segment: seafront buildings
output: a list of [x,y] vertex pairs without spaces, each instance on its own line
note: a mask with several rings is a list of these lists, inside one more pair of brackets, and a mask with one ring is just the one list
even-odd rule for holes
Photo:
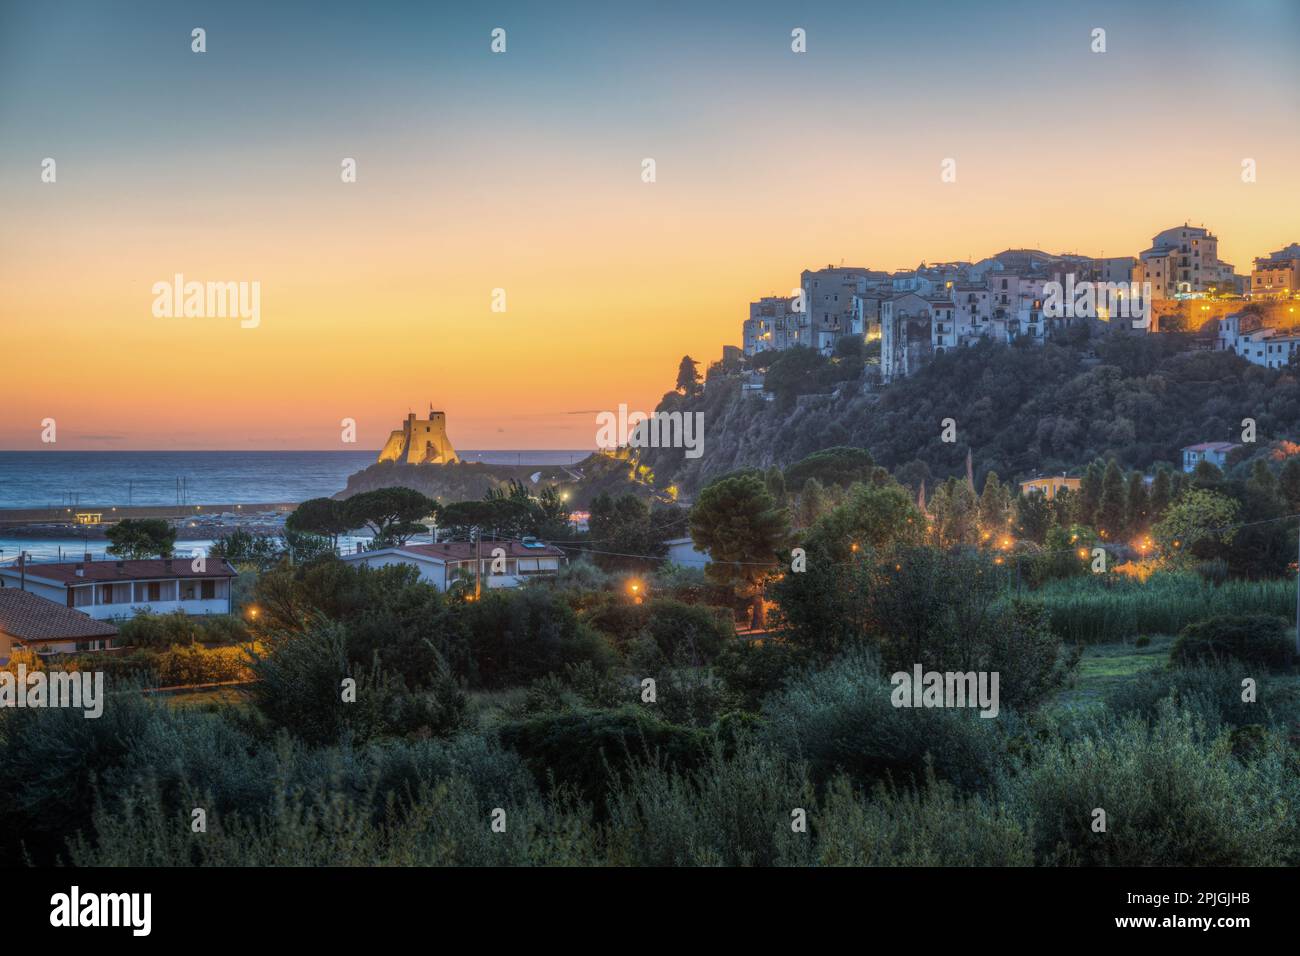
[[[1274,367],[1287,364],[1300,346],[1300,335],[1284,334],[1273,320],[1264,321],[1223,308],[1230,300],[1287,300],[1300,295],[1300,242],[1255,260],[1251,276],[1240,275],[1218,256],[1218,237],[1205,227],[1185,224],[1157,232],[1148,248],[1136,256],[1100,257],[1049,253],[1034,249],[1009,249],[980,261],[925,264],[895,273],[841,265],[805,270],[791,296],[766,296],[751,304],[742,331],[744,353],[750,355],[804,346],[830,357],[843,337],[880,345],[880,381],[885,384],[914,373],[936,355],[986,339],[1004,343],[1025,339],[1039,345],[1062,328],[1089,322],[1100,332],[1131,330],[1144,334],[1160,331],[1158,316],[1185,301],[1210,300],[1216,305],[1203,319],[1219,319],[1222,330],[1217,347],[1233,350],[1254,363]],[[1090,282],[1098,291],[1094,307],[1081,313],[1071,308],[1063,314],[1046,306],[1054,284],[1079,286]],[[1124,306],[1137,305],[1138,297],[1149,313],[1140,321]]]

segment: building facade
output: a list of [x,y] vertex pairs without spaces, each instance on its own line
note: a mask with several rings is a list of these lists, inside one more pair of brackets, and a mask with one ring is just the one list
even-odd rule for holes
[[12,563],[0,567],[0,587],[20,589],[65,607],[72,608],[98,620],[126,619],[145,612],[164,614],[179,611],[192,616],[231,613],[231,582],[238,574],[225,560],[180,558],[139,560],[92,560],[88,554],[82,562],[27,562],[23,565]]

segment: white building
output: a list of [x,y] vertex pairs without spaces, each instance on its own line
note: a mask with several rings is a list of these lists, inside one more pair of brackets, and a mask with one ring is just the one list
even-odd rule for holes
[[1194,472],[1198,464],[1203,460],[1208,461],[1220,468],[1224,468],[1228,454],[1233,450],[1241,446],[1227,442],[1206,442],[1184,447],[1182,451],[1183,457],[1183,471],[1189,473]]
[[1283,331],[1273,327],[1261,326],[1257,317],[1235,313],[1220,319],[1216,343],[1219,350],[1232,351],[1253,364],[1271,368],[1282,368],[1290,365],[1293,357],[1300,351],[1300,333]]
[[231,613],[231,582],[238,574],[225,560],[180,558],[137,560],[92,559],[89,554],[83,562],[43,562],[8,563],[0,567],[0,586],[21,589],[68,608],[73,608],[99,620],[129,618],[145,611],[160,614],[181,611],[192,616]]
[[564,552],[558,548],[533,539],[519,540],[484,540],[480,542],[445,542],[429,544],[412,544],[372,550],[341,557],[347,563],[372,568],[406,565],[419,569],[419,578],[445,592],[457,580],[472,582],[475,578],[475,566],[477,561],[479,582],[485,588],[515,588],[536,576],[556,573],[565,561]]

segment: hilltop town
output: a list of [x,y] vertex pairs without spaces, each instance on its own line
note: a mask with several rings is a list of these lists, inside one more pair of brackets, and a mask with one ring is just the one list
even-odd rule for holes
[[[849,337],[879,349],[879,380],[882,385],[913,374],[937,355],[986,340],[1006,344],[1021,340],[1040,345],[1056,332],[1084,325],[1103,335],[1125,330],[1144,334],[1200,330],[1213,319],[1216,346],[1268,367],[1286,366],[1300,343],[1300,337],[1287,331],[1295,324],[1294,300],[1300,291],[1300,242],[1255,259],[1250,274],[1241,274],[1218,256],[1218,237],[1205,227],[1185,224],[1156,233],[1149,248],[1135,256],[1105,257],[1048,253],[1033,249],[1010,249],[976,262],[935,263],[893,273],[865,268],[834,266],[803,271],[790,297],[766,296],[752,303],[743,326],[743,352],[748,356],[803,346],[832,357],[840,340]],[[1077,309],[1071,290],[1087,287],[1087,306]],[[1053,292],[1066,292],[1064,308],[1054,308]]]

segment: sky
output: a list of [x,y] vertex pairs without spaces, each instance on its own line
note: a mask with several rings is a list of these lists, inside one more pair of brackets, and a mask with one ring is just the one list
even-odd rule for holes
[[[409,411],[445,410],[453,444],[470,449],[593,448],[599,410],[651,409],[671,386],[684,353],[706,364],[739,340],[749,301],[796,287],[801,269],[834,263],[892,270],[1021,247],[1099,255],[1137,255],[1158,231],[1187,221],[1211,227],[1236,270],[1300,237],[1300,0],[1081,3],[1008,2],[569,4],[300,3],[0,2],[0,449],[377,449]],[[259,283],[260,321],[245,329],[236,317],[157,317],[154,284],[184,280]],[[791,52],[792,29],[806,30],[807,52]],[[357,445],[343,444],[342,420],[355,420]],[[1106,52],[1091,52],[1093,28],[1106,29]],[[206,53],[191,51],[193,28],[206,30]],[[356,160],[356,182],[341,181],[343,159]],[[505,29],[505,53],[490,50],[493,29]],[[57,422],[57,443],[42,443],[45,419]],[[956,159],[956,182],[940,179],[946,158]],[[55,183],[41,181],[44,159],[55,159]],[[643,159],[655,160],[655,182],[643,182]],[[494,289],[505,290],[505,312],[492,311]],[[1256,182],[1241,179],[1246,158],[1255,160]]]

